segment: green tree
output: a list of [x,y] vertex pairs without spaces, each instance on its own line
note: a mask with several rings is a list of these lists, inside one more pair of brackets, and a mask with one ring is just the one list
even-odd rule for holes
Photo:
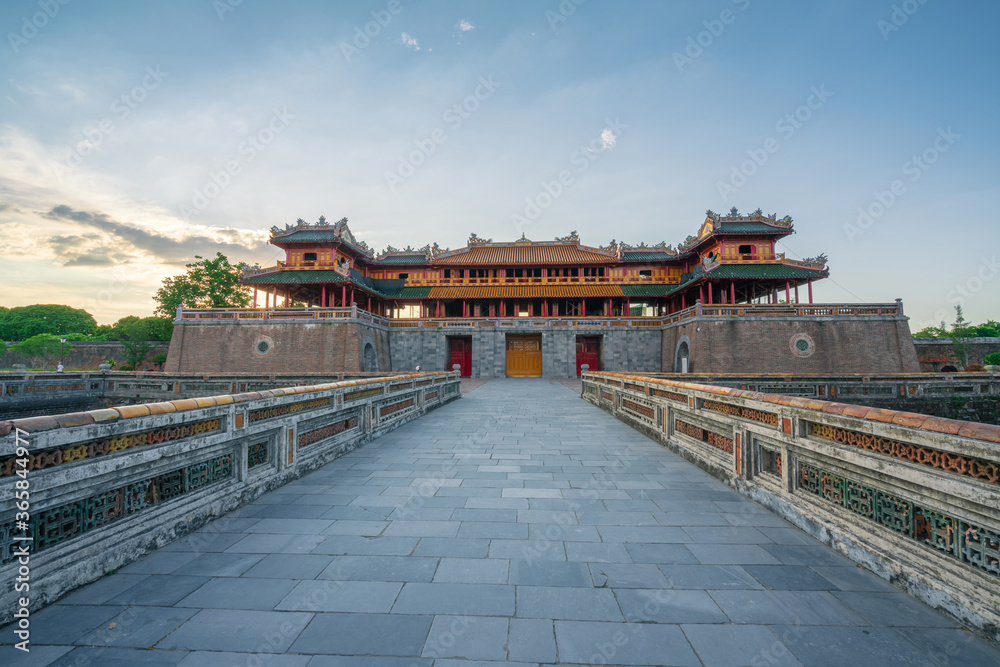
[[971,337],[1000,337],[1000,323],[989,319],[986,323],[978,325],[970,326],[968,329],[968,335]]
[[110,326],[105,334],[105,340],[121,341],[141,338],[148,341],[169,341],[173,330],[173,321],[167,318],[159,317],[150,317],[140,318],[136,316],[127,316],[118,320],[114,325]]
[[968,366],[968,345],[967,340],[970,323],[965,320],[961,305],[955,306],[956,318],[952,326],[951,337],[956,356],[963,366]]
[[110,339],[121,341],[125,354],[125,364],[137,368],[143,363],[158,341],[168,340],[172,329],[172,322],[164,318],[154,317],[140,318],[136,316],[127,316],[117,321],[112,328]]
[[996,352],[986,355],[983,362],[987,365],[1000,365],[1000,352]]
[[72,333],[91,334],[96,332],[98,326],[93,316],[84,310],[62,305],[39,304],[12,308],[0,314],[0,340],[11,341],[24,341],[39,334],[63,335]]
[[190,308],[245,308],[251,304],[251,289],[239,283],[243,271],[240,266],[231,264],[226,256],[219,251],[214,259],[205,259],[200,256],[195,256],[196,262],[187,264],[187,270],[185,274],[163,279],[163,286],[157,292],[154,298],[159,304],[155,312],[162,317],[173,318],[179,305]]
[[927,327],[913,334],[913,338],[939,338],[948,337],[947,329],[943,321],[939,327],[931,326]]
[[51,362],[53,366],[61,357],[64,352],[69,352],[72,348],[72,343],[68,341],[64,344],[60,340],[60,336],[44,333],[33,336],[18,344],[10,346],[10,350],[27,356],[44,370],[47,362]]

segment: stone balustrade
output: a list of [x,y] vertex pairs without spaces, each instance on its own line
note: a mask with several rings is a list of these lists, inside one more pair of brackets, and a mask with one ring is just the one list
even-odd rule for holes
[[957,397],[977,398],[1000,397],[1000,377],[995,373],[982,372],[978,373],[907,373],[884,375],[861,375],[781,374],[777,373],[761,374],[717,373],[695,374],[634,373],[644,377],[697,383],[741,389],[765,393],[853,402],[868,400],[903,400],[921,398],[935,399]]
[[[0,593],[0,625],[11,619],[21,597],[30,598],[30,609],[37,609],[70,590],[110,572],[285,483],[460,395],[460,380],[455,373],[413,373],[178,400],[0,422],[0,580],[8,583]],[[30,590],[16,592],[13,583],[23,565],[30,569]],[[18,552],[26,546],[31,557],[18,559]]]
[[94,371],[87,372],[0,372],[0,420],[24,416],[53,414],[59,411],[78,410],[96,405],[99,400],[118,401],[189,398],[275,389],[283,387],[326,383],[340,380],[379,377],[385,373],[342,373],[252,374],[248,373],[210,374],[143,372]]
[[867,568],[933,606],[944,609],[993,638],[1000,639],[1000,427],[877,408],[620,373],[584,373],[582,397],[643,432]]

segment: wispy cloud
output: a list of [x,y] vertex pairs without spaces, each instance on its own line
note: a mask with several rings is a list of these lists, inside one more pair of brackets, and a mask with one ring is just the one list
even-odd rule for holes
[[603,147],[608,150],[613,149],[617,141],[617,137],[610,128],[605,128],[602,132],[600,137]]
[[417,39],[405,32],[401,32],[401,42],[406,46],[412,48],[417,51],[419,51],[420,47]]
[[472,22],[466,19],[462,19],[458,24],[457,27],[460,31],[467,32],[475,29],[476,27]]
[[191,233],[172,237],[134,225],[117,221],[105,213],[76,210],[69,206],[59,205],[42,215],[49,220],[68,221],[83,227],[97,230],[100,234],[86,233],[45,237],[42,241],[68,266],[108,266],[133,260],[137,254],[147,255],[165,264],[182,265],[191,261],[194,255],[210,256],[220,251],[235,260],[262,252],[267,244],[252,233],[234,229],[206,230],[203,234]]

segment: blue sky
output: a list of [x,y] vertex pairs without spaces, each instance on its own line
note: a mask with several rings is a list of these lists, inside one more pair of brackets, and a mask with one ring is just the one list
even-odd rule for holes
[[829,254],[832,278],[817,285],[817,301],[884,302],[903,297],[915,330],[952,315],[957,302],[975,322],[1000,316],[998,248],[998,42],[994,36],[1000,5],[990,2],[769,2],[749,0],[614,2],[555,0],[528,2],[266,2],[262,0],[184,0],[149,2],[7,1],[0,6],[0,86],[0,253],[1,306],[59,302],[86,308],[101,322],[152,313],[155,288],[197,254],[227,253],[231,259],[272,264],[282,253],[264,242],[271,225],[347,216],[356,235],[373,246],[463,246],[471,232],[497,240],[553,238],[577,230],[585,244],[679,242],[697,230],[706,209],[774,212],[795,218],[797,232],[781,248],[792,258]]

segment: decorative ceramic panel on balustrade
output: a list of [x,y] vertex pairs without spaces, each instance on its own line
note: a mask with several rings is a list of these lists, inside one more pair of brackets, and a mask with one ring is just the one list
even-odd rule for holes
[[964,621],[985,629],[1000,627],[1000,473],[1000,427],[882,409],[617,373],[592,373],[585,376],[582,396],[635,426],[646,427],[658,409],[669,419],[669,428],[658,432],[660,440],[808,531],[850,555],[877,562],[929,603],[960,610]]
[[[18,468],[26,468],[31,480],[31,514],[28,522],[0,521],[0,576],[9,578],[14,548],[30,537],[32,547],[32,589],[35,604],[44,604],[69,589],[139,557],[155,545],[183,535],[209,520],[338,456],[446,401],[459,397],[459,379],[452,374],[415,374],[208,398],[191,399],[0,423],[0,473],[8,477]],[[28,456],[15,460],[13,426],[27,431]],[[14,606],[11,590],[0,592],[0,624],[7,620]],[[0,496],[0,517],[15,518],[13,493]],[[426,384],[421,389],[385,396],[390,385],[412,385],[415,380]],[[170,507],[183,508],[174,515]]]

